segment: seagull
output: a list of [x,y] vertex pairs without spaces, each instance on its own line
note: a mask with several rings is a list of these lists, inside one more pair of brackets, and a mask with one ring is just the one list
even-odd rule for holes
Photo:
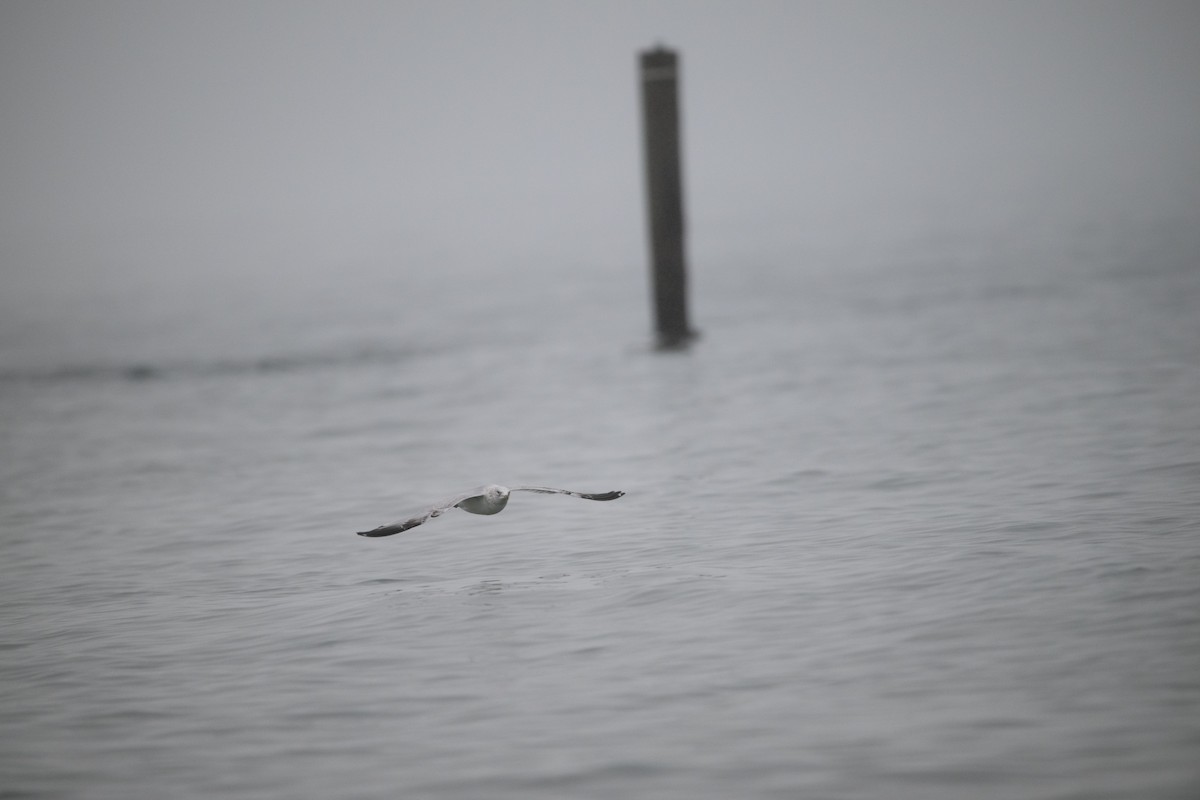
[[366,537],[383,537],[406,531],[422,524],[432,517],[437,517],[447,510],[456,507],[474,514],[491,515],[496,514],[505,509],[512,491],[526,491],[545,494],[560,494],[592,500],[603,501],[614,500],[624,495],[624,491],[613,491],[601,493],[585,493],[563,489],[531,486],[507,487],[492,484],[483,486],[436,505],[407,519],[390,524],[380,526],[370,531],[358,532],[358,535]]

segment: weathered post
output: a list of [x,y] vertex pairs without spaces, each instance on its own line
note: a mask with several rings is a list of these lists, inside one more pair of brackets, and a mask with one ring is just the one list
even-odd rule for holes
[[659,347],[675,348],[685,345],[694,335],[688,323],[686,295],[686,271],[678,90],[678,58],[676,52],[660,46],[640,54],[644,139],[650,248],[656,324]]

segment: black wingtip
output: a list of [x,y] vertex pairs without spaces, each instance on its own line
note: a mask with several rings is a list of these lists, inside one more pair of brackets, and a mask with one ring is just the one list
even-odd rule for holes
[[596,494],[587,494],[582,496],[588,499],[602,501],[614,500],[620,497],[624,496],[625,492],[620,490]]
[[423,516],[402,523],[380,526],[370,531],[358,532],[358,535],[371,538],[375,538],[388,536],[403,532],[422,524],[426,520]]
[[374,538],[388,536],[399,532],[404,529],[397,526],[382,526],[371,531],[357,532],[357,535],[365,537]]

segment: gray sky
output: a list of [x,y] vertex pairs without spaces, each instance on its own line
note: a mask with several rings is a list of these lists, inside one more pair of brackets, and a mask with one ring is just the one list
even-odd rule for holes
[[682,52],[687,183],[693,254],[721,259],[776,236],[781,249],[802,229],[849,215],[886,216],[921,203],[946,203],[961,195],[1076,187],[1079,198],[1195,181],[1200,151],[1200,3],[1182,2],[642,2],[171,2],[3,0],[0,20],[0,275],[134,269],[242,269],[253,264],[514,261],[525,259],[645,260],[635,53],[661,39]]

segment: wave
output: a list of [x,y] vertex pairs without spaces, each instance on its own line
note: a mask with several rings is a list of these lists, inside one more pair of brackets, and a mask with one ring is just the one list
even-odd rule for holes
[[123,363],[61,364],[48,367],[24,367],[0,368],[0,382],[151,381],[184,378],[303,372],[318,369],[397,364],[427,353],[433,348],[385,348],[369,347],[338,352],[261,355],[242,359],[180,360],[156,362],[134,361]]

